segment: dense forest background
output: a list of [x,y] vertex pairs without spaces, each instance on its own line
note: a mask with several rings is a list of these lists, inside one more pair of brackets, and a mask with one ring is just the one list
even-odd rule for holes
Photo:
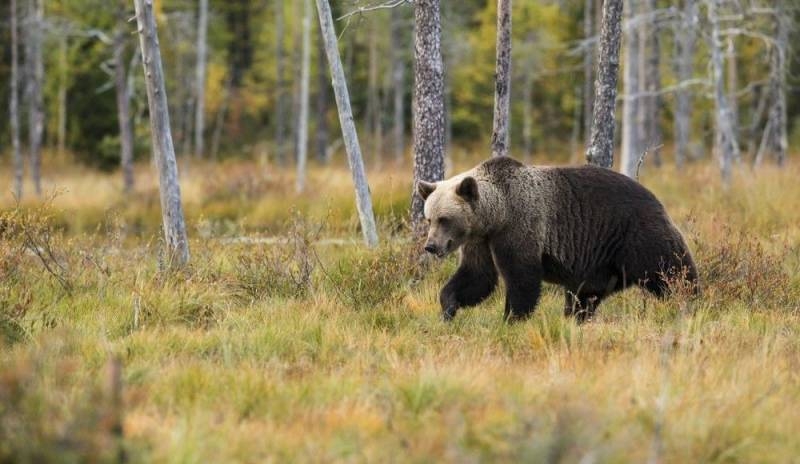
[[[260,157],[285,163],[296,152],[300,79],[302,1],[213,0],[209,1],[208,68],[205,90],[205,151],[212,157]],[[54,0],[44,2],[44,145],[50,149],[43,159],[61,150],[74,154],[77,161],[106,170],[118,167],[120,148],[113,74],[113,37],[120,27],[127,27],[125,49],[137,159],[149,156],[149,139],[146,101],[134,22],[120,22],[133,16],[132,4],[99,0]],[[587,134],[587,97],[594,93],[584,66],[594,52],[600,6],[596,0],[518,1],[513,4],[513,38],[511,154],[517,156],[546,155],[547,159],[572,160],[583,150]],[[347,15],[372,3],[348,0],[333,3],[335,18],[348,15],[337,22],[342,57],[368,166],[377,166],[384,157],[408,156],[411,119],[413,16],[410,4]],[[442,47],[445,64],[448,144],[489,150],[494,86],[496,1],[467,0],[442,2]],[[686,33],[681,2],[650,2],[641,13],[652,35],[657,37],[660,112],[656,115],[662,139],[649,141],[648,145],[666,144],[663,154],[671,157],[677,90],[692,93],[690,157],[711,157],[714,121],[707,20],[701,9],[696,26],[697,40],[689,83],[678,78],[679,46],[675,39]],[[739,139],[746,156],[754,156],[766,124],[762,100],[768,89],[774,22],[769,15],[750,14],[758,5],[734,1],[725,14],[726,93],[733,99]],[[156,3],[176,150],[179,156],[192,154],[195,124],[198,1],[164,0]],[[319,38],[319,24],[312,18],[312,65],[309,153],[322,162],[342,152],[335,107]],[[790,146],[800,139],[800,61],[796,50],[788,50],[787,116]],[[0,22],[0,82],[8,82],[10,55],[8,20]],[[27,2],[17,2],[24,49]],[[0,130],[0,152],[9,146],[9,130]],[[9,88],[0,86],[0,106],[7,108]],[[789,45],[800,40],[800,29],[790,28]],[[8,128],[8,112],[1,111],[0,127]],[[401,139],[395,123],[398,113],[403,117]],[[8,12],[9,0],[0,0],[0,9]],[[401,113],[394,110],[402,98]]]

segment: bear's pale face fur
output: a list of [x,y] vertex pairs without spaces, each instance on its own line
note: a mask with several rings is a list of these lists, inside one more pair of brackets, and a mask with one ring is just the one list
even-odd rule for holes
[[424,208],[424,216],[429,224],[429,229],[425,249],[438,256],[442,257],[461,247],[478,229],[478,218],[474,205],[479,196],[477,180],[467,175],[462,175],[447,180],[435,183],[430,183],[422,181],[418,184],[418,190],[425,201]]

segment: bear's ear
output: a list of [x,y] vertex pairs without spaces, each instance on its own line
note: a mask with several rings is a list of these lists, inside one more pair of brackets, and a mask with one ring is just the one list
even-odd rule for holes
[[465,177],[458,186],[456,190],[456,193],[467,201],[469,202],[473,202],[477,200],[479,196],[478,187],[477,181],[472,177]]
[[423,200],[426,200],[431,193],[436,189],[436,184],[424,181],[425,180],[420,180],[417,184],[417,189],[419,193]]

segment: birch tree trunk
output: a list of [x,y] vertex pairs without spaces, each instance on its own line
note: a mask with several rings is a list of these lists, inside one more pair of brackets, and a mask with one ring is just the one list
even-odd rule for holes
[[620,172],[631,178],[635,177],[637,164],[641,154],[640,115],[640,78],[639,74],[640,68],[640,39],[636,16],[639,10],[636,6],[640,0],[626,0],[625,10],[625,45],[624,50],[623,111]]
[[393,107],[393,127],[392,132],[394,157],[396,162],[400,162],[403,159],[405,151],[405,66],[405,42],[403,32],[403,22],[402,10],[398,8],[393,8],[391,12],[391,43],[392,65]]
[[[584,143],[587,148],[590,142],[593,105],[594,101],[593,82],[593,75],[594,57],[597,47],[595,46],[587,46],[584,56],[583,64],[584,78],[584,84],[582,93],[583,101],[583,110]],[[594,0],[585,0],[584,5],[584,15],[583,26],[584,40],[590,40],[594,37],[593,15]]]
[[17,4],[16,0],[10,0],[10,14],[9,18],[10,22],[11,56],[10,88],[9,103],[9,112],[12,152],[12,156],[14,167],[14,192],[17,199],[21,199],[23,192],[23,160],[20,149],[19,110],[19,50],[18,26],[17,13]]
[[[692,78],[694,73],[694,60],[696,41],[696,29],[698,22],[698,8],[696,0],[684,0],[684,6],[678,35],[676,39],[677,51],[677,75],[679,84],[685,82]],[[676,93],[675,136],[676,143],[675,160],[677,167],[682,167],[687,156],[692,134],[692,94],[689,88],[679,88]]]
[[310,38],[311,4],[309,0],[303,0],[302,37],[302,58],[300,80],[301,78],[300,104],[300,108],[298,120],[298,142],[297,165],[296,190],[299,192],[303,192],[305,188],[306,164],[307,160],[308,136],[309,105],[310,103],[310,59],[311,61]]
[[200,158],[204,157],[205,147],[204,143],[205,121],[205,99],[207,56],[207,39],[208,17],[208,0],[200,0],[199,4],[198,21],[197,48],[196,79],[196,87],[195,91],[196,99],[195,109],[194,148],[195,156]]
[[772,125],[772,146],[778,166],[784,166],[788,147],[787,130],[787,109],[786,96],[787,82],[786,84],[788,50],[789,46],[789,33],[791,17],[786,11],[784,1],[780,0],[776,6],[776,35],[775,48],[772,54],[770,84],[774,102],[770,110],[770,121]]
[[511,60],[511,35],[512,29],[511,6],[511,0],[498,0],[497,11],[496,63],[493,131],[491,143],[492,156],[505,156],[509,155],[510,111]]
[[182,267],[189,262],[189,250],[182,206],[176,159],[170,127],[167,98],[156,24],[153,11],[153,0],[134,0],[148,101],[153,150],[158,172],[163,225],[167,252],[167,263],[171,266]]
[[656,0],[646,0],[646,12],[651,19],[641,30],[641,43],[643,47],[643,58],[644,70],[640,73],[644,81],[643,87],[648,95],[643,99],[641,107],[644,114],[644,124],[642,128],[646,134],[639,150],[653,150],[650,154],[656,167],[661,165],[661,156],[659,147],[663,138],[660,124],[661,118],[660,109],[663,103],[662,99],[658,93],[661,88],[660,57],[661,49],[659,37],[660,33],[660,27],[657,17],[658,4]]
[[316,111],[317,125],[316,136],[317,158],[320,163],[327,164],[329,161],[328,151],[329,135],[328,118],[329,96],[328,90],[330,83],[328,78],[327,65],[325,54],[324,42],[321,32],[318,36],[318,51],[317,72],[318,82]]
[[411,221],[414,235],[420,238],[425,232],[425,225],[423,211],[424,202],[417,191],[416,184],[419,180],[432,181],[442,180],[444,176],[445,112],[444,103],[444,65],[441,50],[441,33],[440,4],[439,0],[416,0],[414,4],[415,24],[414,88],[413,103],[414,133],[414,185],[412,199]]
[[720,0],[707,0],[707,12],[711,33],[710,43],[711,55],[712,82],[715,106],[715,149],[720,165],[723,182],[727,185],[730,181],[733,160],[739,158],[739,148],[736,139],[729,105],[725,91],[723,64],[722,44],[720,34],[719,18],[717,12]]
[[595,89],[595,98],[591,136],[591,141],[586,154],[587,163],[611,169],[613,163],[614,136],[615,126],[615,112],[619,66],[619,56],[621,37],[621,24],[623,8],[622,0],[605,0],[603,4],[601,30],[599,42]]
[[133,134],[130,117],[130,97],[127,79],[127,72],[125,64],[125,49],[127,34],[127,20],[124,7],[120,3],[117,15],[118,24],[114,39],[113,52],[115,90],[116,94],[118,117],[120,144],[120,157],[123,179],[124,191],[129,192],[133,189],[134,183],[133,160]]
[[43,18],[44,14],[42,0],[30,0],[28,19],[27,45],[26,49],[27,53],[26,60],[29,72],[28,81],[29,131],[30,164],[32,178],[36,194],[41,196],[41,148],[43,135],[44,121],[42,87],[44,73],[42,51]]
[[727,87],[728,103],[730,107],[731,120],[733,121],[733,125],[734,137],[739,141],[739,123],[738,92],[738,67],[734,37],[729,36],[726,41],[726,51],[725,55],[727,67],[726,73],[727,81]]
[[342,131],[356,194],[356,205],[365,242],[368,247],[375,247],[378,243],[378,238],[371,198],[359,142],[350,104],[350,98],[339,52],[330,6],[327,0],[316,0],[316,4],[330,70]]
[[286,126],[285,122],[286,114],[286,93],[285,76],[284,26],[284,4],[283,0],[278,0],[274,1],[275,9],[276,68],[276,101],[274,118],[275,122],[275,153],[277,161],[281,165],[285,164],[286,134]]

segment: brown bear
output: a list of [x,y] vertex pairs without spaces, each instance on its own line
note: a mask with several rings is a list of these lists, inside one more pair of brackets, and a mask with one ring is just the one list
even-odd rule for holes
[[604,297],[632,285],[637,285],[660,297],[668,293],[670,279],[683,279],[696,290],[697,272],[686,243],[655,196],[636,181],[610,170],[592,166],[570,167],[531,167],[508,157],[496,157],[450,179],[435,183],[420,181],[416,187],[425,201],[424,212],[429,228],[425,250],[439,257],[460,249],[460,263],[456,272],[440,292],[443,319],[451,320],[459,308],[477,305],[492,293],[501,275],[506,285],[505,319],[509,320],[525,318],[531,314],[538,302],[542,280],[565,287],[565,314],[575,316],[579,322],[591,318]]

